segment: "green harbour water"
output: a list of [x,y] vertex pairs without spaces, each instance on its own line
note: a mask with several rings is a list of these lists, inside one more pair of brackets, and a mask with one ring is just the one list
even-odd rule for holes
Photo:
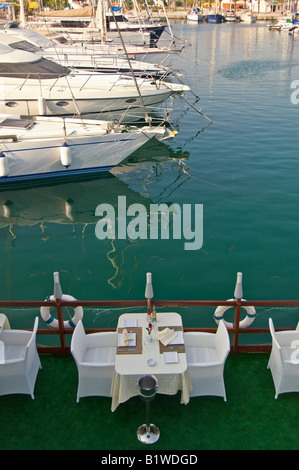
[[[63,293],[82,300],[144,300],[146,272],[151,272],[153,277],[154,300],[225,300],[233,297],[237,271],[242,271],[244,298],[248,300],[286,300],[299,299],[299,155],[298,146],[299,122],[299,105],[292,103],[296,97],[296,82],[299,78],[299,37],[268,30],[267,24],[188,24],[184,21],[173,23],[173,32],[178,37],[184,36],[188,43],[180,55],[173,57],[172,66],[182,72],[181,79],[201,99],[196,102],[191,92],[184,95],[188,102],[175,98],[170,120],[179,133],[165,145],[151,143],[128,158],[108,177],[96,177],[25,187],[0,188],[0,263],[1,275],[0,300],[43,300],[53,293],[53,272],[59,271]],[[117,210],[118,196],[126,196],[127,205],[139,203],[148,208],[150,204],[203,204],[203,244],[200,250],[184,250],[184,240],[135,239],[98,240],[94,232],[99,219],[95,214],[96,207],[101,203],[109,204]],[[258,308],[254,326],[266,326],[270,313],[277,326],[295,327],[299,319],[299,308]],[[115,326],[121,309],[109,310],[89,308],[84,317],[84,324],[97,327]],[[214,326],[213,309],[176,308],[182,315],[185,326]],[[39,312],[33,309],[4,309],[14,327],[33,324],[32,318]],[[212,120],[212,124],[189,104],[198,108]]]

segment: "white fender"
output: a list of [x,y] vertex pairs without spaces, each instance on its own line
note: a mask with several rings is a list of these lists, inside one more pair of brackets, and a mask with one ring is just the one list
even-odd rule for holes
[[0,152],[0,177],[7,177],[9,173],[9,169],[8,162],[6,155],[1,151]]
[[64,143],[60,149],[60,153],[61,161],[62,165],[64,165],[67,169],[71,164],[72,160],[71,149],[68,145],[67,143]]
[[45,98],[41,97],[39,97],[38,100],[38,109],[39,115],[43,115],[42,116],[46,115],[46,102]]

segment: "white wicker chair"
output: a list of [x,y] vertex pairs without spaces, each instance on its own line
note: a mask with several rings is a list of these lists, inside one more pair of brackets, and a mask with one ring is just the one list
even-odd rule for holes
[[275,331],[272,319],[269,317],[269,326],[272,339],[272,348],[267,368],[270,369],[275,387],[275,399],[277,399],[278,395],[282,393],[293,392],[299,392],[299,331],[291,330],[276,332]]
[[110,391],[113,375],[115,368],[115,361],[117,342],[117,332],[106,332],[86,334],[81,319],[77,324],[72,336],[71,345],[71,352],[77,365],[78,373],[78,379],[77,402],[79,402],[80,397],[95,396],[111,396]]
[[34,399],[34,389],[38,371],[41,367],[39,356],[36,347],[36,336],[39,320],[36,316],[34,324],[33,331],[15,330],[3,330],[0,336],[1,349],[0,362],[0,395],[15,394],[30,394],[32,399]]
[[223,375],[225,362],[230,350],[230,344],[228,332],[222,320],[221,319],[216,334],[200,332],[190,332],[184,333],[184,338],[187,358],[188,370],[193,390],[190,393],[190,397],[201,396],[222,396],[226,402],[226,394]]

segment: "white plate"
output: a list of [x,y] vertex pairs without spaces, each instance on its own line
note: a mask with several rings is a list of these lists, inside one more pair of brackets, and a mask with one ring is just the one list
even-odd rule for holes
[[152,367],[153,366],[157,363],[156,362],[154,359],[148,359],[147,362],[148,365]]
[[[131,339],[129,339],[127,347],[128,346],[136,346],[136,333],[129,333],[128,331],[128,334]],[[118,335],[118,346],[121,347],[125,346],[124,344],[123,341],[123,335],[124,334],[120,333]]]
[[176,352],[164,352],[163,354],[164,358],[164,362],[167,363],[178,363],[178,353]]

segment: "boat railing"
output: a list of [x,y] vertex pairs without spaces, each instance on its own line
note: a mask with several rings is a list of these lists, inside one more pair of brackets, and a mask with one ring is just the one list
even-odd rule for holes
[[[253,352],[269,352],[271,349],[271,344],[240,344],[239,337],[243,334],[264,334],[269,335],[269,328],[253,327],[243,328],[239,328],[241,308],[252,307],[299,307],[299,300],[285,301],[246,301],[242,299],[233,299],[225,301],[185,300],[158,300],[153,302],[159,315],[159,308],[180,307],[218,307],[222,306],[234,309],[234,316],[233,327],[227,330],[232,337],[231,346],[231,350],[233,354]],[[70,353],[70,348],[67,344],[66,337],[73,333],[73,328],[66,328],[64,324],[63,313],[63,307],[104,307],[104,309],[111,309],[111,307],[122,309],[140,307],[140,313],[146,312],[147,301],[136,300],[100,301],[86,301],[79,300],[65,301],[57,298],[55,301],[50,300],[42,301],[0,301],[0,309],[20,307],[25,309],[35,307],[35,308],[48,307],[56,308],[56,314],[58,321],[58,328],[38,328],[38,335],[60,335],[60,346],[39,346],[39,353],[65,355]],[[216,332],[217,325],[214,327],[184,327],[184,331]],[[86,328],[87,333],[116,330],[111,327],[109,328]],[[276,328],[277,331],[281,331],[293,329],[294,327],[285,328]]]

